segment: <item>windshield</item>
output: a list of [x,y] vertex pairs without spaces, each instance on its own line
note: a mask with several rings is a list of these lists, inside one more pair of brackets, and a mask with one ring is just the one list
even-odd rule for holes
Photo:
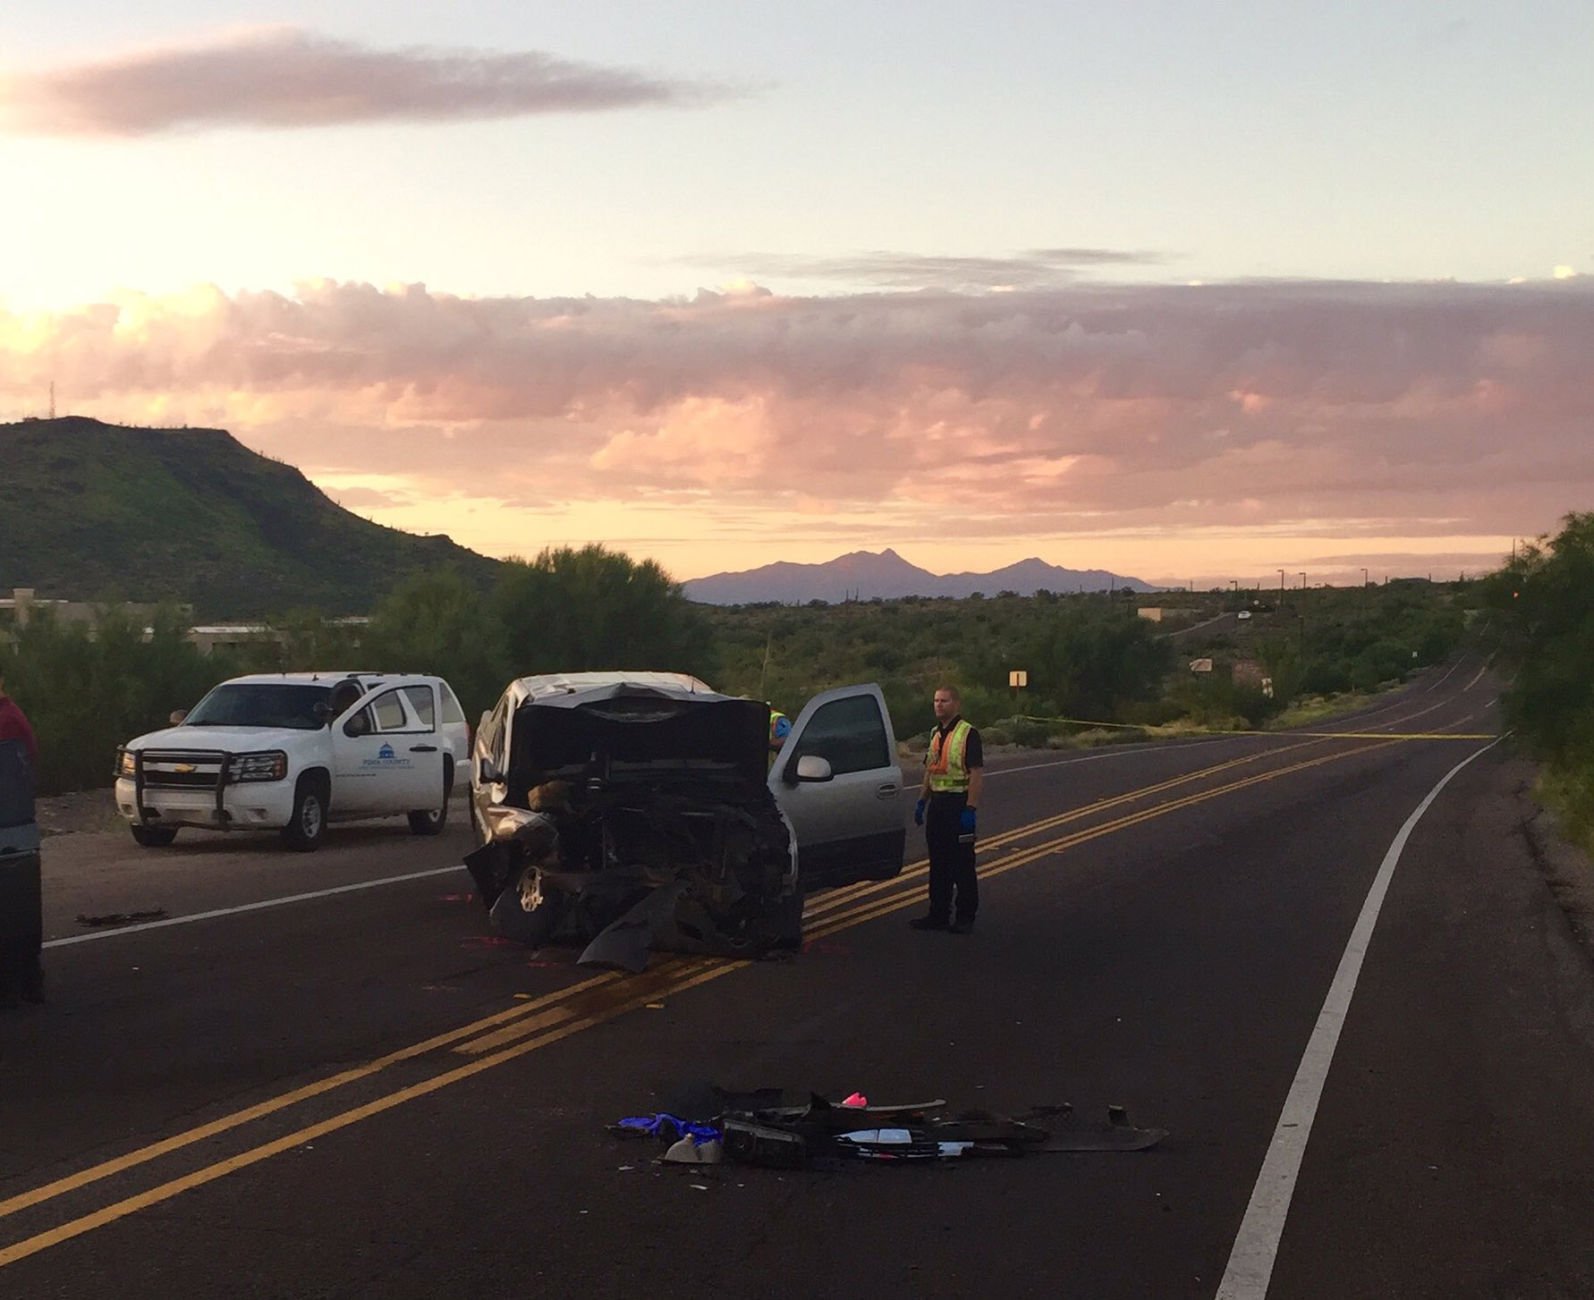
[[316,705],[327,703],[331,688],[322,685],[255,683],[251,684],[224,684],[213,689],[185,719],[187,726],[231,726],[283,728],[316,730],[325,725],[324,718],[317,715]]

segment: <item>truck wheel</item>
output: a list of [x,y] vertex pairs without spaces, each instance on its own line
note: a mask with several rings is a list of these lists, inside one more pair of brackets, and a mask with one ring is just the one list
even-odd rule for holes
[[446,824],[452,784],[452,764],[445,761],[444,784],[441,805],[436,811],[412,811],[407,814],[410,830],[417,835],[434,836],[440,833]]
[[162,827],[139,824],[130,824],[130,830],[133,838],[138,845],[146,848],[163,847],[172,844],[178,832],[175,828]]
[[283,839],[294,850],[303,852],[315,850],[322,841],[326,827],[327,807],[324,783],[311,774],[300,778],[296,791],[291,820],[282,830]]

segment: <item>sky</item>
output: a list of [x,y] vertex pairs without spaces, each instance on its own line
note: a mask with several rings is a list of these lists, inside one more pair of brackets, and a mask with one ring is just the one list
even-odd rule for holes
[[1477,574],[1594,499],[1594,78],[1594,7],[1581,0],[1346,2],[1313,14],[1281,2],[840,0],[409,4],[215,0],[7,0],[0,21],[0,421],[57,411],[131,424],[224,427],[247,446],[295,466],[349,510],[503,557],[595,541],[662,564],[677,579],[888,547],[934,572],[989,570],[1027,557],[1196,587],[1407,576]]

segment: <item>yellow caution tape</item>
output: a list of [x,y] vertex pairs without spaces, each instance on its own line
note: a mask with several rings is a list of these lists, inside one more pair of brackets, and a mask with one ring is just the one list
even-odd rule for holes
[[[1460,733],[1438,732],[1406,733],[1384,732],[1331,732],[1290,730],[1282,731],[1234,730],[1188,726],[1178,728],[1177,735],[1268,736],[1394,740],[1458,740],[1475,741],[1496,739],[1496,733]],[[1125,724],[1060,717],[1041,717],[1033,715],[1015,715],[1016,720],[1044,723],[1060,723],[1094,729],[1119,729],[1140,731],[1153,736],[1164,730],[1154,724]]]

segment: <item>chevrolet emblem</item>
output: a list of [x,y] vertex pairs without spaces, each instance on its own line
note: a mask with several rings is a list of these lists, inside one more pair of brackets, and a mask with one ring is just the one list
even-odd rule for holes
[[177,774],[192,774],[196,769],[195,765],[186,763],[176,763],[173,769]]

